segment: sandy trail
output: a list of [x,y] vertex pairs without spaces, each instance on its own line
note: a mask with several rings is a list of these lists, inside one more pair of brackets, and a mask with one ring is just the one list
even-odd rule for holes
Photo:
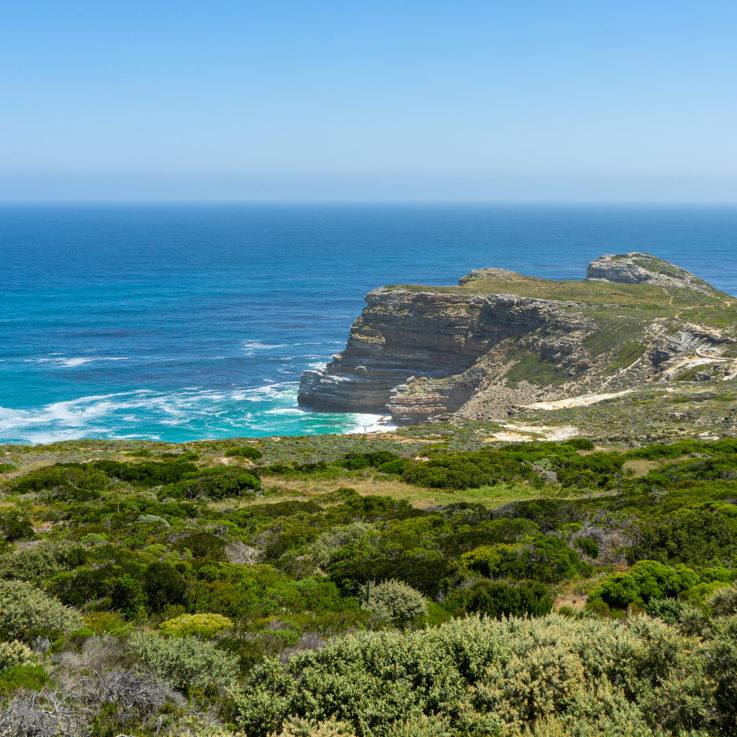
[[617,398],[631,393],[634,389],[627,389],[618,392],[593,394],[567,398],[562,400],[537,402],[529,405],[524,405],[524,409],[545,410],[549,411],[553,410],[587,406],[595,404],[599,402]]
[[580,431],[575,427],[570,425],[564,426],[522,425],[510,423],[506,423],[503,430],[494,433],[489,437],[484,439],[488,442],[528,442],[537,440],[560,441],[567,440],[578,435]]

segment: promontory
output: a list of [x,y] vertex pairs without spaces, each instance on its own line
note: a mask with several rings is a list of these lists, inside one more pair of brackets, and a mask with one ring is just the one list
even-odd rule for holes
[[684,269],[646,253],[633,252],[599,257],[588,266],[586,279],[558,281],[540,279],[497,268],[478,269],[461,278],[457,286],[394,285],[372,290],[366,297],[367,306],[352,325],[346,348],[321,369],[303,373],[298,400],[303,407],[318,411],[388,413],[396,424],[409,424],[439,418],[498,419],[535,404],[564,401],[577,397],[607,397],[655,383],[726,380],[737,376],[737,301]]

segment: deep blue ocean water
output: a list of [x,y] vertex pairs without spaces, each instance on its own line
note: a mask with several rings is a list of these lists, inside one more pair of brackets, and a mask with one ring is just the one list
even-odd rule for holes
[[529,206],[331,206],[159,205],[155,206],[29,206],[0,208],[0,442],[41,442],[82,437],[132,437],[177,441],[207,438],[358,431],[376,426],[376,416],[311,414],[296,408],[296,386],[302,370],[323,363],[344,346],[349,326],[362,307],[365,291],[389,282],[450,283],[477,266],[500,266],[549,278],[580,278],[589,260],[605,252],[643,250],[674,261],[730,293],[737,293],[737,207]]

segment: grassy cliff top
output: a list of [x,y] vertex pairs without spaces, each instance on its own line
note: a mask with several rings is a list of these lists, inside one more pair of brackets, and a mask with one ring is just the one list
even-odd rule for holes
[[651,280],[632,283],[596,278],[573,280],[547,280],[496,268],[478,269],[461,278],[458,286],[391,285],[385,289],[429,293],[449,293],[475,295],[510,294],[526,298],[575,303],[577,307],[597,313],[615,310],[651,318],[677,318],[685,322],[691,322],[722,328],[737,325],[737,299],[717,290],[684,270],[668,262],[646,254],[623,254],[605,258],[615,263],[625,261],[651,275]]

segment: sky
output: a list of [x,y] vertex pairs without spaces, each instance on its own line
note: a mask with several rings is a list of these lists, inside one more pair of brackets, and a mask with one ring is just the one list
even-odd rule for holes
[[137,1],[112,3],[7,1],[0,19],[0,201],[518,201],[737,202],[737,4],[734,0],[542,1],[399,0]]

